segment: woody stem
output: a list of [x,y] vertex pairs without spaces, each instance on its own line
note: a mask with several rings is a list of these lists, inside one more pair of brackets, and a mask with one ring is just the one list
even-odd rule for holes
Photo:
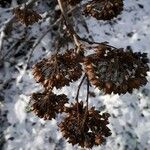
[[90,87],[88,76],[86,76],[87,82],[87,91],[86,104],[86,108],[84,116],[82,121],[81,128],[83,128],[87,118],[88,114],[88,107],[89,93],[89,85]]
[[77,101],[77,111],[78,123],[79,125],[79,99],[78,99],[81,86],[82,86],[83,82],[85,79],[86,75],[84,75],[78,87],[78,88],[75,100]]
[[88,76],[86,76],[87,80],[87,95],[86,99],[87,109],[88,111],[88,106],[89,94],[89,81]]
[[72,36],[76,46],[79,48],[80,48],[81,44],[80,43],[80,39],[79,41],[80,38],[75,31],[71,25],[70,25],[67,13],[63,10],[66,10],[64,9],[64,5],[62,1],[63,0],[57,0],[61,11],[63,17],[65,21],[65,24],[67,28]]
[[84,80],[85,80],[86,76],[87,75],[84,75],[79,85],[78,86],[77,95],[76,93],[76,98],[75,98],[78,104],[78,100],[80,89],[82,85]]

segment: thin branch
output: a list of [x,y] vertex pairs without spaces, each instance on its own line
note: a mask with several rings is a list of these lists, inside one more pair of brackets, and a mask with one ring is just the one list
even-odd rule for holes
[[29,52],[28,56],[27,57],[27,66],[28,66],[33,53],[35,49],[40,43],[43,38],[51,31],[53,25],[45,32],[44,33],[34,44],[30,51]]
[[97,45],[102,44],[103,44],[109,47],[116,49],[116,47],[109,45],[107,41],[103,42],[99,43],[101,42],[91,41],[86,38],[83,38],[79,37],[80,41],[86,42],[87,43],[91,45],[94,44],[99,44]]
[[5,35],[3,31],[0,33],[0,40],[1,38],[0,43],[0,62],[2,59],[3,53],[2,52],[3,42]]
[[[60,23],[63,19],[62,15],[59,19],[58,19],[51,25],[50,26],[43,34],[36,42],[33,46],[29,53],[28,57],[27,58],[27,66],[28,66],[33,53],[36,48],[40,43],[43,38],[51,31],[53,27]],[[76,8],[75,6],[74,8],[68,11],[67,14],[68,14],[75,10]]]
[[81,44],[82,42],[80,41],[83,41],[89,44],[105,44],[105,45],[116,49],[117,48],[107,44],[107,42],[100,43],[98,42],[91,41],[85,38],[82,38],[78,35],[70,24],[69,21],[68,16],[64,10],[65,10],[63,4],[62,0],[57,0],[62,13],[63,17],[65,21],[66,26],[70,33],[73,37],[75,43],[78,49],[79,50],[80,50]]
[[89,88],[90,84],[89,86],[89,80],[87,75],[86,74],[87,86],[87,90],[86,103],[86,108],[83,119],[82,118],[81,129],[83,129],[85,123],[88,115],[88,107],[89,93]]
[[[8,55],[10,57],[12,56],[8,54],[12,53],[14,54],[14,50],[16,54],[18,50],[17,48],[17,50],[15,49],[19,44],[20,43],[23,41],[26,41],[24,37],[22,38],[21,38],[12,44],[10,48],[9,48],[7,52],[2,58],[2,60],[7,60]],[[26,43],[25,42],[25,44],[26,44]]]
[[85,80],[86,76],[87,75],[84,75],[79,85],[78,84],[78,88],[75,100],[77,101],[78,104],[78,100],[80,89],[82,85],[84,80]]
[[77,34],[74,30],[72,26],[70,25],[67,13],[64,11],[64,8],[62,0],[57,0],[60,8],[61,10],[62,15],[65,21],[66,26],[72,36],[77,47],[80,48],[81,44],[79,40],[79,36]]
[[87,80],[87,94],[86,101],[87,107],[86,105],[87,109],[88,111],[88,106],[89,94],[89,85],[90,87],[88,76],[86,76]]
[[79,116],[79,108],[78,103],[79,105],[79,98],[78,100],[80,90],[84,80],[85,80],[86,76],[87,75],[84,75],[79,85],[78,84],[78,88],[75,100],[77,101],[77,113],[78,123],[78,125],[80,121]]

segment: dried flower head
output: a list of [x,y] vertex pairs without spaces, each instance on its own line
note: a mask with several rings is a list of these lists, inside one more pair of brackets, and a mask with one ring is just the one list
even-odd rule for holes
[[59,113],[63,112],[64,108],[64,104],[68,102],[68,99],[66,95],[65,94],[57,95],[50,91],[51,92],[47,91],[42,92],[44,93],[33,93],[31,99],[31,105],[32,109],[37,115],[39,117],[46,119],[50,119],[55,118],[56,114]]
[[83,106],[83,102],[79,102],[81,103],[71,104],[73,105],[69,108],[66,108],[66,113],[68,113],[68,115],[64,120],[64,121],[59,124],[59,126],[62,132],[64,137],[67,139],[69,139],[68,142],[74,144],[72,145],[78,144],[82,147],[92,148],[95,145],[99,145],[104,143],[105,142],[105,138],[111,135],[110,129],[107,127],[109,114],[105,113],[101,115],[100,116],[99,111],[95,110],[93,106],[92,108],[88,110],[86,109],[88,108]]
[[123,94],[127,92],[132,93],[132,92],[134,88],[138,89],[141,86],[146,84],[147,82],[146,76],[149,69],[148,65],[148,61],[147,54],[145,53],[134,53],[131,51],[125,51],[122,49],[116,49],[102,44],[97,47],[97,50],[95,54],[92,54],[85,58],[84,62],[85,66],[85,69],[91,83],[100,89],[103,89],[104,92],[109,94],[113,92],[119,94]]
[[94,17],[99,20],[110,20],[115,17],[119,15],[123,9],[123,0],[93,0],[89,2],[88,2],[84,8],[84,13],[85,15],[89,15]]
[[25,7],[24,9],[20,9],[18,6],[17,8],[13,9],[13,15],[14,13],[17,19],[18,20],[22,23],[26,25],[26,26],[31,25],[36,22],[37,22],[41,19],[43,18],[37,13],[33,10],[31,9],[29,9]]
[[68,51],[64,54],[61,54],[53,55],[48,59],[44,59],[40,62],[33,66],[33,74],[36,80],[44,85],[44,87],[50,88],[57,87],[55,88],[60,88],[66,85],[69,85],[70,82],[78,80],[81,77],[82,73],[82,67],[78,60],[78,59],[77,55],[74,52]]

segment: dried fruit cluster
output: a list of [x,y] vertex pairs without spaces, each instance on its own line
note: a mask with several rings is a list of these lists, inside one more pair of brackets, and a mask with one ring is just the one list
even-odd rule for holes
[[[147,83],[146,75],[149,70],[147,54],[145,53],[138,53],[120,48],[116,48],[105,43],[97,43],[86,41],[77,36],[75,32],[65,17],[63,6],[60,6],[62,15],[64,18],[69,34],[74,40],[76,47],[72,49],[66,50],[63,54],[57,51],[56,54],[44,59],[33,66],[33,75],[36,81],[42,84],[44,88],[44,92],[33,93],[31,97],[31,103],[32,109],[39,117],[50,120],[56,117],[57,114],[62,112],[66,113],[66,117],[64,119],[59,125],[60,130],[62,131],[63,135],[68,141],[74,145],[77,144],[82,147],[92,148],[93,146],[102,144],[106,141],[106,137],[111,135],[110,129],[108,127],[108,123],[109,113],[101,113],[93,107],[88,107],[89,86],[94,86],[100,90],[103,90],[105,94],[112,94],[110,93],[119,94],[132,93],[134,89],[139,89],[139,87]],[[86,15],[92,16],[99,20],[110,20],[120,14],[123,9],[123,0],[93,0],[83,5],[83,14]],[[27,26],[39,21],[39,19],[42,19],[40,15],[34,11],[28,8],[18,8],[13,9],[13,12],[19,21]],[[72,82],[79,80],[83,75],[83,77],[79,85],[74,103],[69,108],[64,105],[70,101],[65,94],[58,95],[54,93],[53,88],[60,89],[65,86],[69,86]],[[87,88],[86,107],[83,102],[78,99],[80,88],[85,78],[87,82]],[[66,0],[68,1],[58,0],[59,5],[67,4],[68,5],[74,6],[83,0]],[[90,54],[85,53],[89,47],[91,51]],[[91,43],[90,47],[87,46]]]
[[[87,16],[91,16],[97,19],[98,20],[110,20],[117,16],[122,12],[123,8],[123,0],[93,0],[89,2],[88,2],[84,5],[83,6],[83,15]],[[24,8],[18,7],[13,9],[13,13],[17,19],[18,20],[22,23],[26,25],[27,26],[34,24],[34,23],[39,21],[39,20],[43,18],[35,11],[31,9],[30,9],[25,6]],[[69,5],[74,6],[80,3],[81,3],[82,0],[63,0],[61,1],[67,5]],[[1,3],[0,4],[1,5],[5,5],[8,3],[5,1]]]
[[83,103],[82,101],[79,103],[72,104],[72,106],[68,108],[67,107],[65,112],[69,115],[64,119],[64,120],[59,126],[63,134],[66,139],[70,139],[67,141],[73,144],[73,145],[78,144],[82,147],[92,148],[94,144],[95,145],[98,145],[104,142],[105,142],[105,138],[111,135],[110,129],[107,127],[109,114],[105,113],[102,115],[101,116],[99,111],[98,111],[93,107],[88,110],[87,111],[87,106],[83,107]]
[[18,7],[13,9],[13,14],[15,14],[15,16],[17,19],[18,20],[22,23],[26,25],[27,26],[31,25],[36,22],[37,22],[41,19],[43,18],[37,13],[33,10],[31,9],[26,8],[26,7],[21,9],[21,8]]
[[82,67],[80,63],[75,61],[79,60],[78,59],[78,58],[73,51],[73,48],[72,51],[68,51],[64,54],[61,54],[53,55],[49,58],[48,59],[44,59],[40,62],[36,64],[33,68],[33,72],[34,76],[37,81],[42,83],[45,88],[51,88],[55,87],[57,88],[61,88],[66,85],[69,85],[70,82],[78,80],[81,77],[82,73]]
[[147,63],[148,63],[147,55],[146,53],[140,54],[142,53],[132,53],[134,52],[128,50],[124,51],[123,49],[118,49],[106,46],[107,45],[101,45],[96,48],[97,52],[94,54],[90,55],[84,59],[85,69],[91,83],[100,89],[102,89],[106,94],[110,94],[113,92],[116,94],[124,94],[127,92],[132,93],[132,92],[134,88],[138,89],[141,86],[146,84],[147,82],[146,75],[149,68]]
[[65,94],[57,95],[55,94],[51,91],[46,91],[46,90],[42,93],[33,93],[31,98],[33,110],[38,116],[39,117],[46,119],[50,119],[55,118],[56,114],[59,113],[63,112],[63,110],[64,104],[68,102],[68,99],[66,95]]
[[[63,94],[59,95],[54,94],[52,91],[54,87],[61,88],[65,86],[69,86],[70,82],[78,80],[85,72],[82,67],[85,57],[82,53],[77,53],[76,49],[69,49],[64,54],[60,54],[52,55],[49,59],[44,59],[33,66],[33,74],[35,79],[42,84],[45,89],[44,93],[33,93],[31,99],[32,110],[40,117],[46,119],[50,119],[55,118],[57,113],[64,112],[68,114],[64,120],[59,126],[61,131],[63,132],[65,137],[69,138],[69,142],[73,144],[78,144],[82,147],[86,147],[90,148],[96,145],[102,144],[107,136],[111,135],[110,130],[107,126],[108,122],[108,117],[105,113],[101,115],[99,111],[98,111],[93,107],[89,109],[87,104],[84,108],[82,100],[79,104],[77,98],[79,97],[75,97],[77,102],[68,108],[63,105],[69,101],[66,95]],[[88,79],[87,75],[82,78],[88,80]],[[89,94],[88,90],[87,95]]]
[[119,15],[122,12],[123,8],[123,0],[93,0],[89,2],[85,5],[84,12],[84,14],[87,15],[92,16],[99,20],[110,20],[115,17]]
[[105,113],[100,116],[100,112],[93,107],[88,108],[88,100],[89,90],[87,90],[87,106],[84,106],[83,101],[78,102],[78,95],[75,100],[77,102],[68,107],[63,106],[69,101],[66,95],[63,94],[59,95],[54,94],[52,91],[54,87],[59,88],[70,85],[70,82],[73,82],[79,79],[84,73],[85,75],[81,81],[82,82],[86,78],[87,82],[87,86],[89,87],[88,83],[102,90],[107,94],[111,94],[112,92],[116,94],[124,94],[127,92],[132,93],[133,89],[138,88],[143,85],[147,84],[146,75],[148,69],[149,71],[147,53],[134,53],[131,51],[126,51],[122,49],[118,49],[100,42],[97,46],[92,46],[90,47],[93,53],[87,56],[81,55],[85,52],[79,53],[73,49],[67,50],[64,54],[60,54],[52,55],[49,59],[44,59],[33,66],[33,74],[36,81],[41,83],[46,90],[42,93],[33,93],[31,99],[33,111],[40,117],[46,119],[50,119],[55,118],[57,113],[65,112],[67,115],[64,119],[64,121],[59,124],[59,127],[62,132],[64,137],[71,143],[74,145],[77,144],[82,147],[92,148],[95,145],[99,145],[105,142],[106,138],[111,135],[110,129],[107,127],[109,114]]

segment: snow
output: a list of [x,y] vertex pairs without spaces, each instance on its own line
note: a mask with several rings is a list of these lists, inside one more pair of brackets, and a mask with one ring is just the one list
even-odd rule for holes
[[[25,70],[24,58],[18,58],[13,67],[12,62],[6,61],[4,65],[4,69],[0,68],[0,84],[0,96],[4,96],[4,101],[0,101],[0,119],[4,113],[7,112],[6,118],[1,124],[2,135],[5,139],[4,144],[0,149],[9,150],[80,150],[81,148],[76,145],[74,147],[63,139],[61,132],[58,129],[56,120],[46,121],[37,117],[36,115],[28,110],[28,105],[32,92],[42,90],[42,86],[36,83],[33,77],[31,67],[27,70]],[[107,144],[92,148],[92,150],[150,150],[150,71],[147,77],[148,81],[149,81],[145,87],[142,87],[138,90],[134,90],[133,94],[117,95],[112,94],[110,95],[105,95],[97,89],[90,88],[90,91],[94,90],[96,94],[96,98],[90,98],[90,106],[94,105],[98,109],[102,111],[106,111],[111,114],[109,126],[112,132],[111,136],[107,138]],[[102,42],[107,41],[113,46],[126,48],[128,45],[135,51],[140,51],[148,53],[148,57],[150,58],[150,0],[124,0],[125,8],[121,15],[111,22],[99,21],[93,18],[87,18],[86,22],[90,31],[89,34],[84,32],[79,34],[87,37],[92,36],[94,40]],[[33,64],[43,57],[47,57],[47,55],[51,53],[51,35],[47,34],[35,50],[31,59],[31,64]],[[67,94],[71,104],[76,94],[76,90],[80,80],[71,84],[70,87],[65,87],[60,90],[54,90],[55,93],[63,93]],[[42,22],[38,24],[33,25],[30,32],[38,39],[49,26],[49,21],[47,18],[46,22]],[[12,14],[4,9],[0,9],[1,14],[0,15],[0,32],[3,27],[3,21],[6,21]],[[12,32],[12,38],[19,39],[22,30],[29,30],[17,23],[14,30]],[[83,100],[85,99],[86,91],[86,85],[83,85],[79,98]],[[3,85],[8,80],[8,85],[3,91]],[[58,114],[57,120],[60,121],[61,118]],[[3,36],[3,30],[1,33],[1,40]],[[1,146],[2,137],[0,137],[0,144]],[[3,44],[8,42],[12,43],[11,39]],[[16,29],[19,25],[18,34]],[[43,52],[42,47],[47,50]],[[46,16],[44,12],[42,16]],[[43,28],[43,31],[39,31]]]

